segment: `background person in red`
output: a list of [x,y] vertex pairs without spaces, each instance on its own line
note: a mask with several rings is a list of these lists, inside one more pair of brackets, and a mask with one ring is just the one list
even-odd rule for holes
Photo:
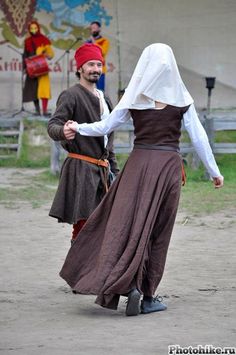
[[[47,116],[48,114],[47,109],[48,105],[48,101],[51,97],[50,82],[49,74],[48,73],[35,78],[31,78],[28,74],[26,68],[26,76],[23,93],[23,102],[34,102],[36,113],[38,115],[40,115],[40,108],[39,99],[43,100],[42,101],[42,109],[43,115]],[[40,25],[36,21],[32,21],[28,27],[29,33],[29,37],[25,39],[24,48],[24,59],[30,57],[43,54],[47,59],[52,59],[54,55],[50,40],[44,35],[40,31]],[[26,65],[24,61],[25,69]]]

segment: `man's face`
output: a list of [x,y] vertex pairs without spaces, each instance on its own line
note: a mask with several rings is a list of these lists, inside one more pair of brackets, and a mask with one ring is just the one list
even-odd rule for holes
[[81,67],[79,71],[82,78],[87,81],[91,83],[97,83],[102,73],[102,68],[103,66],[101,61],[96,60],[92,60],[87,62]]
[[90,31],[91,35],[95,37],[99,35],[101,30],[101,29],[97,24],[93,24],[91,25],[90,26]]

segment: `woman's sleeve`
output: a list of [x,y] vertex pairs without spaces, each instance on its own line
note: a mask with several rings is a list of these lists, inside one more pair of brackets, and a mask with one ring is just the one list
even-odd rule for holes
[[112,111],[112,113],[106,119],[96,122],[88,124],[87,123],[79,124],[77,126],[77,132],[82,135],[87,136],[102,136],[106,135],[110,133],[116,129],[121,125],[126,122],[130,119],[130,114],[128,110],[126,109],[122,109],[124,110],[118,110]]
[[217,165],[211,148],[209,142],[207,135],[198,117],[194,104],[192,104],[183,116],[184,125],[188,133],[194,148],[199,157],[200,158],[211,177],[217,177],[222,176]]

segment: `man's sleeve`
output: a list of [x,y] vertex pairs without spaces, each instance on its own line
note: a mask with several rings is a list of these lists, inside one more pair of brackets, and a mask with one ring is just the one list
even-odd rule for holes
[[50,119],[48,123],[48,133],[51,138],[56,141],[66,140],[65,139],[63,128],[64,124],[69,120],[73,120],[75,101],[74,97],[69,92],[65,91],[60,94],[60,95],[57,101],[55,113],[53,115]]

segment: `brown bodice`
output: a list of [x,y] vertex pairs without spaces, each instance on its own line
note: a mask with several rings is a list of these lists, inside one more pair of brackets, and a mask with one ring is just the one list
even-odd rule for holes
[[134,144],[153,145],[167,145],[174,148],[179,149],[179,141],[181,133],[181,121],[183,117],[183,114],[187,111],[188,107],[182,108],[168,105],[163,109],[152,109],[138,110],[130,109],[132,120],[133,118],[135,139]]

